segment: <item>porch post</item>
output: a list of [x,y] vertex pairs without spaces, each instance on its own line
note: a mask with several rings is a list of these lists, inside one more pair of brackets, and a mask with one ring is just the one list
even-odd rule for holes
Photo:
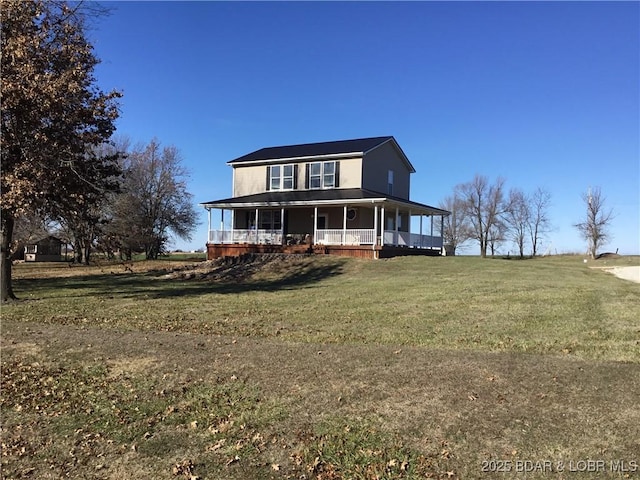
[[220,243],[225,243],[225,237],[224,239],[225,234],[224,225],[224,209],[225,208],[221,209],[221,215],[220,219],[221,225],[221,233],[220,235],[221,239]]
[[433,213],[430,218],[431,218],[431,228],[430,239],[429,246],[431,250],[433,246]]
[[423,248],[423,214],[420,214],[420,248]]
[[413,247],[412,240],[412,213],[410,208],[408,218],[408,222],[409,242],[409,247]]
[[208,212],[208,227],[207,238],[207,242],[208,244],[211,240],[211,208],[207,208]]
[[286,244],[285,239],[284,224],[285,214],[284,207],[281,207],[281,244],[284,245]]
[[398,234],[399,230],[398,227],[399,207],[396,207],[395,212],[395,220],[394,225],[395,229],[394,234],[394,242],[395,246],[399,246],[398,238]]
[[258,232],[259,220],[258,216],[259,214],[259,210],[260,209],[256,208],[255,215],[255,243],[258,244],[259,242],[259,236]]
[[234,239],[235,219],[235,210],[232,209],[231,212],[231,217],[230,236],[230,243],[234,243]]
[[444,229],[444,215],[441,215],[441,226],[440,230],[441,242],[441,246],[440,251],[441,257],[444,253],[444,237],[443,233]]
[[385,209],[384,205],[382,205],[381,210],[381,247],[384,246],[384,245],[385,222],[386,218],[385,217]]
[[318,209],[316,205],[314,208],[313,227],[313,242],[314,246],[317,242],[317,225]]
[[374,236],[373,249],[374,251],[377,244],[378,224],[378,207],[376,204],[374,207]]
[[345,204],[343,208],[343,226],[342,241],[342,245],[346,245],[346,239],[347,219],[347,205]]

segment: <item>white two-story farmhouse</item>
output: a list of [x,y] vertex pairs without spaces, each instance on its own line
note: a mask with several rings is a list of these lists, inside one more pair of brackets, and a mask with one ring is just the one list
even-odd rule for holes
[[[233,169],[233,197],[201,204],[209,213],[208,258],[259,252],[303,252],[377,258],[416,254],[429,255],[443,255],[442,220],[450,212],[409,200],[410,178],[415,169],[394,138],[388,136],[338,141],[264,148],[227,162]],[[212,229],[212,210],[220,210],[220,230]]]

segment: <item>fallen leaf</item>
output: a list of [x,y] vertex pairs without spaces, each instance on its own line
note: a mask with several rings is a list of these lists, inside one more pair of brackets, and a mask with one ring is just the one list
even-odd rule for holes
[[211,451],[215,451],[221,448],[226,443],[226,439],[220,439],[220,440],[210,447],[209,448],[208,450]]

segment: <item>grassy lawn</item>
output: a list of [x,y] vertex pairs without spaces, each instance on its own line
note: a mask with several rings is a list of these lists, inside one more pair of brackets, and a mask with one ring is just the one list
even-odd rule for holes
[[189,259],[79,267],[62,264],[21,264],[14,267],[15,291],[22,301],[2,307],[2,478],[181,478],[224,479],[299,478],[337,479],[450,478],[640,478],[640,285],[614,277],[604,269],[589,267],[640,265],[639,256],[584,263],[582,257],[568,256],[528,260],[410,257],[376,261],[323,257],[274,260],[258,268],[240,264],[210,279],[166,274]]

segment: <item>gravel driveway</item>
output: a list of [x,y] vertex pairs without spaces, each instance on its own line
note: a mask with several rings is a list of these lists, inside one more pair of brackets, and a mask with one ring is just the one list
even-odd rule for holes
[[626,267],[617,267],[607,268],[606,270],[612,273],[618,277],[623,279],[632,281],[640,284],[640,266],[628,266]]

